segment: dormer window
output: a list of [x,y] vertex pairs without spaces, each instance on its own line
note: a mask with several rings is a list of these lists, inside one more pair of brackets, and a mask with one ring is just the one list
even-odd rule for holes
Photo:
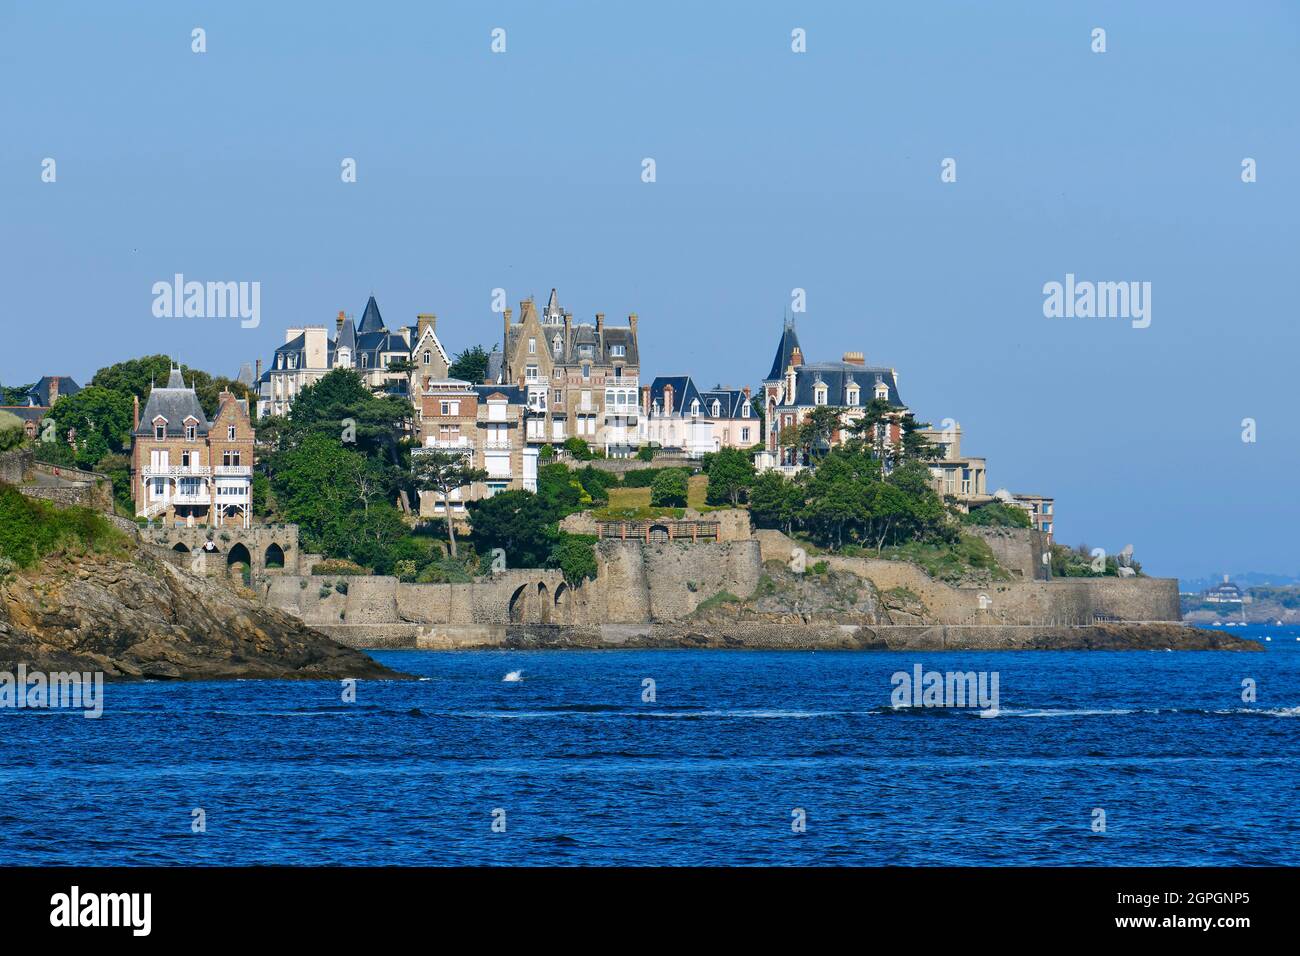
[[197,430],[196,425],[192,422],[187,422],[185,425],[185,440],[188,442],[195,442],[197,435]]
[[157,419],[154,424],[154,430],[155,440],[161,441],[165,439],[166,424],[165,419]]
[[700,404],[697,398],[696,400],[692,400],[691,407],[691,418],[698,418],[700,411]]
[[362,368],[366,368],[368,365],[368,356],[363,353],[360,358],[360,364]]
[[612,345],[610,348],[610,353],[612,357],[625,357],[626,353],[626,347],[623,345]]
[[290,370],[296,369],[296,356],[289,356],[288,361],[288,366]]
[[828,399],[828,388],[823,384],[818,384],[814,390],[814,405],[823,406],[827,405]]
[[712,404],[712,411],[711,413],[714,418],[720,417],[721,411],[721,407],[719,401],[715,399]]
[[556,356],[560,355],[562,347],[562,341],[561,336],[557,334],[553,340],[553,352]]
[[847,404],[851,406],[859,405],[860,391],[857,386],[850,386],[847,390],[846,396]]
[[741,418],[746,418],[750,417],[750,412],[751,410],[749,401],[742,404],[741,413]]
[[889,392],[888,386],[882,382],[878,382],[875,387],[874,392],[875,398],[881,400],[888,400]]

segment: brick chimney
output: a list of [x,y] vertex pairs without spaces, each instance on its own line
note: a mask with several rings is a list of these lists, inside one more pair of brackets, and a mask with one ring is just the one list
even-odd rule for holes
[[565,312],[563,320],[564,329],[565,347],[567,348],[570,337],[572,321],[572,312]]
[[803,359],[800,347],[796,344],[791,351],[790,364],[794,366],[801,366],[803,363]]
[[259,383],[263,373],[263,362],[261,358],[255,359],[255,384]]
[[748,386],[743,386],[742,392],[744,396],[745,402],[748,405],[751,401],[751,388]]
[[337,315],[336,322],[336,335],[340,332],[346,316],[344,311],[340,310]]
[[417,314],[417,340],[423,337],[427,330],[436,332],[436,314]]
[[643,414],[649,415],[650,411],[650,385],[642,385],[640,390],[641,396],[641,404]]
[[635,336],[637,332],[638,318],[637,312],[629,313],[628,320],[631,333]]
[[865,366],[865,360],[864,353],[860,351],[850,351],[843,354],[843,362],[847,364],[851,364],[859,366]]
[[674,390],[672,384],[666,384],[663,389],[664,401],[663,411],[665,415],[670,414],[673,410],[673,394]]
[[49,393],[49,405],[53,407],[59,396],[59,390],[60,376],[52,376],[50,380]]
[[603,328],[605,315],[602,313],[596,313],[596,331],[598,338],[603,332]]

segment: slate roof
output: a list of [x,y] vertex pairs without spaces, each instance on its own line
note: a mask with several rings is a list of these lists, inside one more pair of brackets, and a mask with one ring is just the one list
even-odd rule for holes
[[782,379],[790,363],[790,359],[794,350],[800,347],[793,323],[787,320],[783,328],[783,332],[769,373],[765,381],[774,381]]
[[371,295],[368,299],[362,318],[357,330],[359,334],[382,331],[386,331],[375,297]]
[[500,393],[506,397],[509,404],[527,405],[528,397],[526,387],[518,386],[491,384],[476,384],[471,386],[477,394],[480,404],[486,403],[487,399],[493,394]]
[[[803,406],[811,407],[816,405],[815,391],[819,382],[827,386],[827,405],[841,407],[865,407],[873,400],[876,381],[882,381],[888,388],[888,400],[894,407],[903,407],[893,369],[867,367],[841,362],[803,364],[796,368],[796,394],[793,402],[787,397],[780,407]],[[848,401],[848,388],[855,383],[858,387],[858,399],[855,404]]]
[[0,406],[0,410],[13,415],[24,421],[29,421],[39,423],[43,418],[47,411],[46,407],[28,406]]
[[[741,409],[746,403],[743,390],[735,389],[698,389],[691,376],[678,376],[661,376],[654,379],[650,387],[650,400],[653,405],[657,401],[663,414],[676,414],[689,415],[691,402],[697,399],[700,403],[701,418],[741,418]],[[666,387],[670,384],[673,392],[673,407],[668,409],[666,401]],[[713,415],[713,405],[716,400],[719,406],[718,415]]]
[[[629,366],[639,366],[639,350],[636,336],[629,326],[613,326],[606,323],[598,335],[595,323],[571,323],[566,339],[563,323],[563,313],[560,309],[557,294],[553,291],[545,313],[537,317],[541,328],[537,352],[544,350],[554,363],[562,365],[579,365],[586,360],[595,365],[609,365],[617,360]],[[522,343],[526,321],[530,313],[535,314],[536,308],[532,299],[524,301],[519,322],[510,325],[505,346],[507,353],[514,356]],[[625,353],[616,357],[612,351],[620,345]],[[556,352],[554,345],[557,335],[560,340],[560,350]]]
[[488,382],[499,382],[502,378],[504,363],[504,354],[499,347],[494,346],[488,355],[487,367],[485,375]]
[[[710,417],[714,417],[712,411],[713,405],[716,400],[719,405],[719,414],[715,417],[737,419],[742,417],[742,409],[747,403],[743,390],[737,389],[711,389],[700,392],[705,407]],[[754,417],[752,408],[749,417]]]
[[51,387],[54,380],[58,379],[58,393],[59,397],[74,394],[82,389],[70,376],[43,376],[33,387],[28,394],[28,404],[34,406],[49,407]]
[[160,416],[167,420],[165,435],[169,437],[184,437],[185,419],[192,417],[197,421],[197,433],[200,437],[208,434],[209,424],[193,388],[186,385],[179,368],[173,368],[166,386],[155,386],[151,391],[140,417],[139,427],[133,433],[140,436],[149,436],[153,434],[154,420]]

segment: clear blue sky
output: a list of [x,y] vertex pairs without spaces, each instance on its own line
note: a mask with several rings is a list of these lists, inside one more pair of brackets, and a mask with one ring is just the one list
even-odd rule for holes
[[[1059,539],[1117,549],[1130,542],[1151,572],[1192,576],[1230,570],[1300,571],[1296,295],[1300,6],[1293,3],[250,3],[81,3],[0,1],[0,278],[6,295],[0,381],[15,384],[54,372],[85,380],[109,362],[160,350],[220,374],[270,353],[289,324],[328,323],[340,308],[358,315],[372,290],[391,326],[433,310],[450,351],[500,338],[490,290],[544,297],[554,284],[574,316],[640,314],[643,371],[755,386],[767,371],[792,288],[808,290],[798,329],[808,357],[829,360],[852,348],[899,370],[903,396],[923,419],[961,421],[967,452],[988,457],[991,485],[1056,495]],[[192,279],[261,281],[262,324],[153,318],[151,286],[178,271]],[[1152,324],[1043,317],[1041,287],[1070,271],[1082,278],[1153,282]],[[489,52],[491,28],[507,30],[507,54]],[[1240,182],[1242,157],[1258,160],[1258,183]],[[790,52],[791,28],[807,29],[808,53]],[[957,159],[958,182],[939,182],[942,158]],[[208,53],[191,53],[190,30],[206,28]],[[358,183],[340,182],[342,158],[357,159]],[[1240,441],[1242,418],[1258,420],[1258,443]],[[1090,30],[1107,29],[1107,53],[1090,52]],[[42,158],[57,159],[57,183],[40,182]],[[656,159],[658,182],[641,183],[641,158]]]

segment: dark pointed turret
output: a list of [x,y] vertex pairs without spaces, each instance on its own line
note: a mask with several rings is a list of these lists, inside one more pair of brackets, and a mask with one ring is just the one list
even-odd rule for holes
[[782,379],[793,358],[798,356],[800,365],[802,353],[792,320],[786,320],[784,325],[782,334],[770,372],[765,381],[777,381]]
[[362,319],[357,329],[358,334],[384,331],[385,327],[374,296],[370,295],[363,313]]

